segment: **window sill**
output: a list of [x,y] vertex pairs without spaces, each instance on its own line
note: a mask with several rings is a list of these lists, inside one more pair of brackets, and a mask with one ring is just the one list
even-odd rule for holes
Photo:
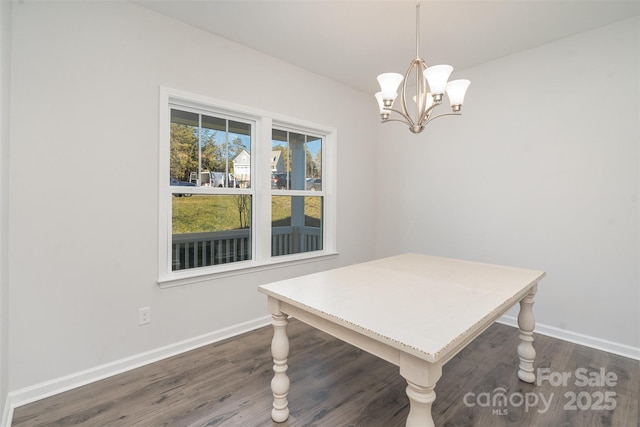
[[157,282],[160,288],[170,288],[226,278],[256,273],[257,272],[323,261],[338,257],[338,252],[326,252],[320,255],[309,256],[308,254],[301,254],[276,257],[267,262],[259,263],[250,261],[237,263],[238,265],[226,270],[220,271],[211,271],[209,268],[205,273],[200,269],[170,274],[163,277],[159,278]]

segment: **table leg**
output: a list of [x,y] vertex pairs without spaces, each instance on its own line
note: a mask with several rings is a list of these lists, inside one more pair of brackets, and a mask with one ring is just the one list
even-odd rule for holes
[[442,375],[442,364],[433,364],[406,354],[401,354],[400,363],[400,373],[407,381],[407,385],[406,391],[410,404],[410,410],[406,423],[406,427],[435,427],[432,416],[431,411],[432,404],[435,400],[436,396],[434,389],[437,381]]
[[288,420],[289,413],[287,397],[289,390],[290,382],[286,372],[288,368],[287,361],[289,350],[289,341],[286,330],[288,323],[287,314],[272,314],[272,324],[274,329],[274,333],[271,345],[271,350],[274,362],[273,371],[274,369],[274,376],[271,382],[271,388],[274,400],[271,416],[274,421],[279,423]]
[[527,295],[520,301],[520,310],[518,316],[518,324],[520,331],[520,342],[517,348],[517,352],[520,360],[519,366],[518,377],[523,381],[532,384],[535,380],[533,365],[536,354],[533,344],[533,331],[535,327],[535,318],[532,310],[537,289],[537,283],[531,289]]

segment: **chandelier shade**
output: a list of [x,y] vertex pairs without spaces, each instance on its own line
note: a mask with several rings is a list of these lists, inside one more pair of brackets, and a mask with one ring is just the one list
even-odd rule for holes
[[397,95],[397,90],[404,77],[398,73],[383,73],[377,77],[381,90],[382,99],[385,100],[394,99]]
[[442,94],[445,92],[445,88],[450,75],[453,71],[453,67],[449,65],[436,65],[427,68],[424,72],[424,76],[427,80],[432,94]]
[[[416,4],[416,58],[411,61],[409,68],[404,76],[398,73],[381,73],[377,78],[381,91],[375,94],[379,106],[382,122],[397,121],[405,123],[413,133],[420,133],[431,120],[446,115],[461,115],[460,111],[464,101],[464,97],[470,84],[469,80],[460,80],[448,81],[453,69],[450,65],[441,65],[427,66],[425,61],[419,57],[420,21],[420,5],[419,0]],[[412,97],[415,107],[412,115],[407,106],[407,83],[412,74],[415,74],[415,85],[416,95]],[[451,107],[451,112],[433,115],[434,109],[441,104],[445,93],[449,99]],[[402,84],[400,98],[401,103],[400,110],[392,108],[398,94],[398,89]],[[399,118],[391,118],[392,113],[399,115]]]
[[465,79],[461,79],[448,82],[446,86],[446,92],[448,97],[450,101],[451,106],[454,111],[458,111],[460,106],[463,104],[465,94],[470,84],[470,81]]

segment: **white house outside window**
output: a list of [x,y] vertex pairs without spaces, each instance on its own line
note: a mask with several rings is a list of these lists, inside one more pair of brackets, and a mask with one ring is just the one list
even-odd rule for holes
[[175,285],[218,274],[236,274],[282,262],[296,262],[335,254],[335,129],[227,103],[162,87],[160,111],[160,199],[159,282]]

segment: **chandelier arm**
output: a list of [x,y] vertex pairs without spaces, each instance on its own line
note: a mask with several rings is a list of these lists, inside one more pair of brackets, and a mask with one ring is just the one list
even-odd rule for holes
[[[427,124],[430,120],[430,116],[433,110],[438,106],[442,104],[442,101],[434,101],[434,102],[429,108],[424,111],[420,118],[419,123]],[[444,113],[441,115],[445,115],[450,113]]]
[[423,74],[427,67],[425,61],[417,57],[416,61],[416,123],[421,124],[423,121],[425,116],[429,116],[426,111],[427,99],[426,85],[425,79]]
[[445,113],[437,115],[428,119],[424,124],[426,125],[427,124],[431,121],[443,116],[448,116],[452,115],[459,116],[462,114],[459,112],[448,112],[450,113]]
[[398,119],[388,119],[390,118],[383,120],[382,123],[390,122],[395,121],[400,122],[407,125],[412,126],[406,120]]
[[401,102],[402,112],[396,111],[401,114],[408,122],[409,126],[414,126],[415,124],[414,120],[411,117],[408,112],[406,100],[406,87],[408,78],[411,72],[416,65],[415,59],[411,64],[404,77],[402,86],[401,95]]
[[388,119],[384,120],[384,122],[389,121],[400,121],[405,123],[408,125],[412,126],[413,122],[409,116],[401,111],[389,108],[385,108],[384,111],[387,112],[392,112],[396,113],[400,115],[404,118],[404,120],[396,119]]

